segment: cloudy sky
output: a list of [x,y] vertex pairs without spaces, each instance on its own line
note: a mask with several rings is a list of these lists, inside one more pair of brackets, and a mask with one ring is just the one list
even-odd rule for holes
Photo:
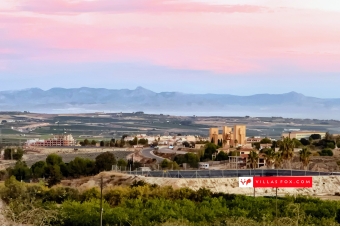
[[98,87],[118,89],[125,88],[133,89],[139,85],[157,92],[164,91],[177,91],[189,93],[220,93],[242,95],[248,95],[260,93],[283,93],[293,91],[316,97],[340,97],[340,0],[287,0],[283,1],[271,0],[47,0],[0,0],[0,90],[12,90],[36,87],[47,89],[54,87]]

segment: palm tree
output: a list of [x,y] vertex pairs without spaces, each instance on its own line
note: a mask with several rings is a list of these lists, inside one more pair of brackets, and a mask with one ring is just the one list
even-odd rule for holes
[[266,149],[264,153],[265,155],[265,159],[267,168],[271,168],[273,165],[275,161],[275,158],[276,154],[274,150],[272,149]]
[[283,152],[282,153],[282,157],[284,161],[285,160],[286,163],[289,163],[290,170],[291,168],[291,161],[294,155],[294,141],[292,139],[288,138],[284,138],[279,145],[279,151]]
[[275,156],[274,165],[276,169],[281,168],[282,168],[282,164],[283,160],[282,152],[279,152],[275,153]]
[[257,165],[259,157],[256,151],[255,152],[254,150],[250,152],[248,156],[248,163],[252,164],[251,165],[251,168],[254,169],[255,169],[255,168]]
[[301,161],[303,165],[305,170],[307,170],[308,165],[310,160],[310,157],[312,153],[310,152],[308,148],[302,148],[304,149],[300,150],[300,161]]

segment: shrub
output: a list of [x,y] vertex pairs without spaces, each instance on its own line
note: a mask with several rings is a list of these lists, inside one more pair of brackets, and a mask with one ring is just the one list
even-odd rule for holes
[[322,151],[318,152],[320,155],[321,156],[333,156],[333,153],[331,149],[327,148],[323,149]]

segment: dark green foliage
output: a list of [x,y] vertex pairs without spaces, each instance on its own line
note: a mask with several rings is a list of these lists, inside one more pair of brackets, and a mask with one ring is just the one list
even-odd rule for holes
[[123,159],[119,159],[117,163],[117,166],[123,168],[127,167],[127,162]]
[[317,153],[321,154],[319,155],[322,156],[333,156],[333,152],[330,148],[326,148],[321,151]]
[[[249,197],[242,195],[233,195],[222,193],[214,193],[204,187],[196,191],[186,188],[174,189],[170,187],[160,187],[156,185],[150,185],[142,181],[136,181],[129,187],[120,187],[108,188],[103,191],[103,225],[110,226],[120,225],[149,226],[171,225],[220,226],[231,225],[235,226],[244,225],[271,226],[278,224],[279,226],[294,225],[308,226],[329,225],[338,225],[340,221],[340,202],[299,196],[295,197],[287,196],[277,198],[278,211],[276,220],[275,197]],[[13,219],[18,218],[21,214],[39,209],[46,212],[50,210],[54,212],[52,225],[92,225],[96,226],[100,225],[100,193],[99,188],[92,188],[80,193],[75,189],[64,187],[57,187],[46,190],[43,186],[20,183],[13,177],[5,182],[5,186],[1,188],[1,198],[16,212],[5,215]],[[29,206],[23,207],[19,204],[26,204],[26,201],[34,201],[35,207]],[[29,221],[33,221],[40,218],[39,214]],[[58,208],[54,203],[60,204]]]
[[174,159],[174,163],[175,162],[179,164],[187,163],[193,168],[198,168],[199,157],[196,154],[192,153],[187,153],[183,155],[176,155]]
[[61,182],[62,177],[63,177],[61,172],[60,170],[60,166],[58,165],[48,165],[45,170],[45,172],[47,179],[48,186],[51,187]]
[[340,225],[340,209],[338,209],[337,212],[336,216],[336,220]]
[[68,167],[69,175],[73,177],[87,176],[92,175],[95,173],[95,162],[89,159],[79,158],[81,157],[76,157],[75,159],[68,164]]
[[144,138],[138,140],[138,144],[144,145],[148,145],[148,139],[142,139]]
[[310,145],[310,141],[304,138],[303,138],[301,139],[300,140],[301,144],[304,146]]
[[260,142],[256,142],[252,144],[253,148],[255,146],[256,149],[259,150],[260,150],[261,147]]
[[217,152],[217,147],[216,145],[212,143],[209,143],[205,145],[205,148],[204,155],[205,156],[201,157],[201,161],[209,159],[207,160],[210,160],[212,159],[212,155]]
[[19,161],[21,160],[17,161],[14,167],[14,168],[9,171],[11,176],[15,176],[16,179],[20,181],[23,180],[29,180],[31,176],[31,171],[29,167],[28,167],[24,161]]
[[317,140],[321,139],[321,135],[319,134],[313,134],[309,137],[313,140]]
[[190,147],[190,143],[186,141],[185,141],[181,144],[186,147]]
[[269,138],[265,137],[267,138],[263,138],[260,142],[260,144],[271,144],[272,142]]
[[327,142],[325,148],[335,149],[335,144],[332,140],[331,142]]
[[4,152],[4,159],[7,160],[20,160],[22,157],[24,153],[23,149],[21,148],[6,148]]
[[100,142],[100,147],[104,147],[105,146],[105,142],[103,141]]
[[108,171],[112,169],[112,165],[115,165],[117,163],[116,160],[115,156],[111,153],[110,152],[106,152],[97,156],[95,160],[96,160],[95,163],[96,170],[97,172]]
[[217,154],[216,159],[217,161],[228,160],[228,154],[223,151],[221,151]]
[[140,186],[144,186],[148,184],[144,181],[142,179],[141,181],[137,181],[135,180],[130,186],[131,188]]
[[[72,200],[81,201],[81,196],[78,190],[73,188],[67,187],[54,187],[47,191],[43,191],[40,189],[38,189],[40,193],[39,192],[41,199],[45,202],[55,202],[59,204],[60,204],[67,200]],[[30,188],[32,187],[28,187],[28,189]]]
[[36,178],[40,178],[44,177],[45,171],[45,167],[46,169],[47,165],[45,161],[39,161],[35,163],[31,166],[32,177],[36,179]]
[[134,139],[130,141],[127,142],[132,146],[135,145],[137,145],[138,141],[137,137],[134,137]]
[[51,154],[47,156],[46,160],[46,164],[49,165],[60,165],[62,163],[62,159],[59,155],[55,154]]
[[294,147],[297,148],[304,146],[303,145],[298,139],[294,138],[292,140],[294,143]]
[[138,169],[138,168],[142,167],[142,164],[139,162],[133,162],[133,164],[132,168],[133,166],[132,170]]
[[161,168],[164,169],[171,169],[175,170],[180,168],[179,167],[177,163],[175,161],[173,162],[166,159],[164,159],[161,163]]

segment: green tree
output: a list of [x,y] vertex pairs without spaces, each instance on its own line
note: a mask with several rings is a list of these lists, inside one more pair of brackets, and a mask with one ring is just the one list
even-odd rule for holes
[[276,169],[282,168],[283,158],[282,151],[277,152],[275,154],[275,158],[274,165]]
[[98,143],[97,142],[96,140],[92,140],[91,143],[92,146],[94,146]]
[[279,144],[279,151],[283,152],[282,153],[282,157],[285,162],[289,164],[289,168],[291,169],[291,161],[294,155],[294,149],[295,145],[293,140],[287,137],[286,136]]
[[29,167],[27,167],[27,164],[23,161],[19,161],[21,160],[17,161],[11,172],[10,170],[10,175],[11,175],[15,176],[17,180],[29,180],[31,176],[31,171]]
[[164,169],[168,168],[169,162],[167,159],[163,159],[163,162],[162,160],[161,165],[162,169]]
[[308,148],[302,148],[304,149],[300,150],[299,155],[300,153],[300,160],[302,163],[305,170],[307,170],[310,159],[311,154],[312,154],[309,150]]
[[264,151],[265,157],[264,155],[265,159],[267,168],[272,168],[275,162],[276,153],[275,152],[273,149],[267,149]]
[[260,150],[261,146],[260,142],[256,142],[251,145],[256,148],[258,150]]
[[85,139],[83,143],[84,145],[85,146],[86,146],[90,145],[90,141],[87,139]]
[[194,168],[198,168],[199,157],[195,154],[191,153],[186,153],[184,156],[184,157],[186,161],[186,164],[187,162],[190,166],[190,167]]
[[217,161],[228,160],[228,154],[223,151],[221,151],[217,154],[216,159]]
[[190,146],[189,142],[185,141],[181,144],[186,147],[190,147]]
[[18,182],[15,176],[11,176],[9,179],[5,180],[5,184],[4,182],[5,188],[2,189],[0,195],[1,199],[8,203],[13,199],[20,198],[27,192],[27,189],[24,183]]
[[138,144],[145,145],[149,144],[148,143],[148,139],[142,139],[144,138],[138,140]]
[[105,142],[103,141],[100,142],[100,147],[104,147],[105,146]]
[[45,172],[47,176],[47,179],[48,187],[51,187],[61,182],[62,176],[62,174],[60,170],[60,166],[58,165],[48,165]]
[[313,140],[320,140],[321,139],[321,135],[319,134],[313,134],[309,137]]
[[85,159],[80,157],[76,157],[75,159],[71,161],[68,165],[68,169],[71,176],[74,177],[86,176],[91,175],[94,173],[95,169],[95,162],[89,159]]
[[35,163],[31,166],[31,170],[33,178],[35,178],[35,179],[44,177],[45,171],[45,167],[46,169],[47,165],[45,161],[39,161]]
[[295,138],[292,139],[292,140],[294,144],[294,147],[297,148],[304,146],[303,145],[300,141]]
[[106,171],[110,171],[112,169],[112,165],[115,165],[117,163],[116,160],[115,156],[111,153],[110,152],[106,152],[97,156],[95,160],[96,171],[99,172]]
[[7,160],[20,160],[23,156],[24,152],[22,148],[6,148],[4,151],[4,159]]
[[256,151],[255,152],[254,150],[250,152],[248,156],[248,162],[251,166],[252,169],[258,168],[257,167],[259,157]]
[[61,165],[59,164],[63,163],[62,159],[59,155],[55,154],[51,154],[47,156],[46,160],[46,164],[49,165]]
[[260,141],[260,144],[271,144],[272,143],[271,139],[270,139],[266,137],[264,138]]
[[117,166],[122,168],[123,167],[127,167],[127,162],[123,159],[119,159],[117,163]]
[[304,146],[310,145],[310,141],[304,138],[302,138],[301,140],[300,138],[300,143]]
[[210,160],[212,159],[212,155],[215,153],[217,153],[217,146],[213,143],[207,143],[205,146],[204,154],[203,159],[206,160],[206,159]]

